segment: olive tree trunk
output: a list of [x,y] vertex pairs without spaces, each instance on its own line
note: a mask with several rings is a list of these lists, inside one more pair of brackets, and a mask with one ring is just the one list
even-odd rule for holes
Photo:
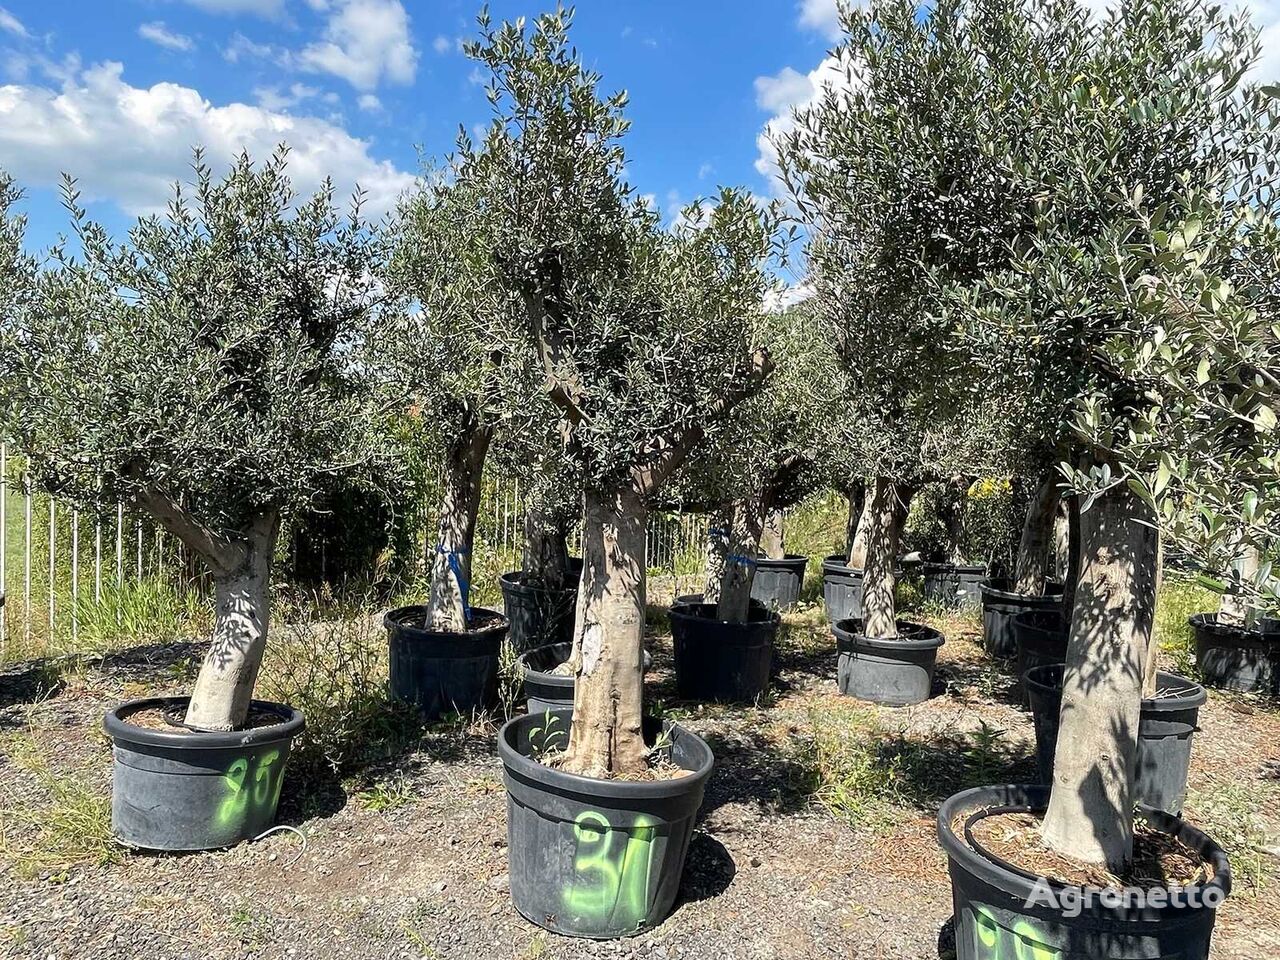
[[872,532],[870,517],[873,508],[874,496],[874,481],[872,494],[864,497],[862,503],[860,513],[849,549],[848,566],[857,569],[865,569],[867,559],[869,538]]
[[642,733],[642,665],[645,612],[645,534],[647,511],[642,498],[628,487],[611,490],[587,490],[584,497],[583,571],[578,598],[572,666],[575,677],[574,712],[564,770],[586,776],[601,777],[637,774],[647,769],[647,752]]
[[1063,575],[1064,588],[1062,599],[1062,608],[1065,624],[1069,629],[1073,615],[1075,599],[1080,573],[1082,558],[1080,498],[1074,494],[1066,499],[1067,517],[1067,545],[1065,571]]
[[214,569],[215,615],[212,641],[200,668],[185,718],[187,724],[200,730],[225,731],[238,729],[245,724],[265,649],[270,609],[270,571],[280,525],[278,512],[272,511],[255,519],[242,543],[240,561],[228,569]]
[[859,537],[865,541],[866,549],[865,555],[862,605],[865,636],[875,638],[897,637],[895,586],[895,569],[902,531],[912,490],[908,484],[878,475],[872,484],[860,526]]
[[733,506],[729,554],[726,559],[717,608],[717,618],[728,622],[745,623],[749,620],[750,596],[757,565],[757,558],[765,522],[765,511],[758,495],[736,501]]
[[1044,592],[1054,538],[1054,528],[1059,496],[1059,476],[1051,471],[1040,478],[1027,511],[1021,536],[1015,571],[1015,591],[1025,595],[1040,595]]
[[[855,566],[852,561],[858,532],[866,500],[866,484],[862,481],[855,481],[847,489],[848,508],[846,520],[846,532],[844,552],[850,561],[850,566]],[[861,563],[855,565],[861,566]]]
[[[1230,587],[1222,595],[1217,619],[1220,623],[1238,626],[1248,626],[1256,623],[1259,612],[1238,587]],[[1237,562],[1233,565],[1242,580],[1253,580],[1257,576],[1260,566],[1260,556],[1256,546],[1246,546]]]
[[784,513],[779,508],[769,511],[764,523],[760,546],[760,552],[765,558],[777,560],[785,559],[784,520]]
[[1085,862],[1103,864],[1113,871],[1122,869],[1132,858],[1135,763],[1140,709],[1149,672],[1158,568],[1158,536],[1150,509],[1123,484],[1098,497],[1081,516],[1081,567],[1069,642],[1050,804],[1042,826],[1044,840],[1054,850]]
[[469,599],[474,535],[479,507],[484,463],[492,433],[490,429],[479,425],[473,415],[468,414],[464,428],[448,447],[443,472],[443,487],[438,526],[438,536],[429,559],[431,572],[427,619],[430,629],[462,633],[469,628],[470,612]]
[[522,556],[522,571],[528,581],[550,590],[563,590],[571,583],[566,520],[555,511],[548,509],[546,498],[535,490],[527,500],[524,521],[524,544]]
[[703,592],[703,602],[710,604],[719,602],[721,587],[730,550],[734,513],[732,504],[727,504],[710,513],[706,546],[705,571],[705,582]]
[[945,532],[946,542],[945,547],[946,561],[953,564],[964,564],[969,561],[965,548],[967,539],[966,512],[967,492],[970,482],[967,477],[956,475],[948,480],[942,501],[940,513]]

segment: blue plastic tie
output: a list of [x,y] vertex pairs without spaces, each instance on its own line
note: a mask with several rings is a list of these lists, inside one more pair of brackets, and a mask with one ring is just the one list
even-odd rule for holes
[[728,537],[731,531],[727,529],[718,527],[708,527],[708,535],[714,537]]
[[469,582],[463,575],[460,557],[470,552],[466,547],[456,550],[446,550],[441,543],[436,546],[436,553],[446,556],[449,567],[458,585],[461,596],[465,622],[470,626],[471,620],[471,609],[469,605]]
[[737,565],[751,567],[757,566],[757,559],[753,557],[749,557],[744,555],[731,555],[726,558],[727,562]]

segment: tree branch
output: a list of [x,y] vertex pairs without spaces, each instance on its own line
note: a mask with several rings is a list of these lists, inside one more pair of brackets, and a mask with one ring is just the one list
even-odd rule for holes
[[562,319],[553,295],[560,289],[561,273],[558,261],[549,254],[539,258],[534,290],[529,289],[524,283],[520,284],[521,299],[524,304],[539,359],[542,365],[548,394],[574,425],[589,420],[580,404],[586,392],[577,374],[573,372],[568,349],[559,333],[560,324],[553,322]]
[[216,575],[225,575],[233,572],[246,560],[247,552],[243,545],[216,533],[201,523],[179,503],[153,487],[143,487],[136,494],[137,503],[149,513],[167,530],[207,561]]

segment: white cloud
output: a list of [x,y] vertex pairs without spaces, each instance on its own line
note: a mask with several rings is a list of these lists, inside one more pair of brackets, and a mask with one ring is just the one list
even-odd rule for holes
[[764,305],[766,311],[773,312],[780,312],[791,306],[809,299],[815,292],[812,285],[808,282],[800,282],[787,286],[781,286],[771,290],[766,294]]
[[29,33],[23,24],[11,13],[6,9],[0,6],[0,30],[7,32],[19,37],[24,38],[28,37]]
[[168,49],[178,51],[189,51],[194,48],[194,44],[190,37],[170,30],[161,20],[140,24],[138,31],[139,36],[155,44]]
[[443,35],[439,35],[432,41],[432,47],[437,54],[444,55],[456,51],[461,51],[462,46],[462,42],[461,38],[453,38]]
[[318,88],[300,83],[292,83],[286,92],[275,86],[255,87],[254,92],[258,105],[267,111],[276,112],[286,110],[297,105],[302,102],[319,96],[321,92]]
[[776,75],[757,77],[754,82],[757,105],[763,110],[776,114],[786,111],[798,104],[805,102],[813,96],[814,86],[810,75],[804,75],[790,67],[786,67]]
[[700,165],[697,176],[699,180],[704,180],[715,172],[715,168],[710,162],[705,162]]
[[223,58],[232,63],[238,63],[243,59],[253,58],[268,60],[273,60],[284,66],[288,64],[289,56],[288,52],[271,44],[255,42],[237,31],[222,50]]
[[210,13],[232,15],[249,13],[268,19],[278,19],[284,14],[285,0],[183,0],[183,2]]
[[304,70],[329,73],[345,79],[359,90],[372,90],[384,79],[390,83],[409,84],[415,78],[418,54],[410,39],[408,16],[399,0],[341,0],[331,11],[323,41],[309,44],[297,56],[298,65]]
[[826,88],[845,89],[857,81],[857,74],[851,72],[849,58],[829,55],[812,71],[805,76],[788,66],[776,75],[759,77],[754,81],[758,107],[774,115],[763,127],[757,139],[759,154],[755,164],[757,170],[769,180],[771,188],[777,193],[779,187],[777,153],[773,139],[795,128],[793,112],[813,104]]
[[381,101],[376,95],[369,93],[361,95],[358,99],[358,105],[361,110],[369,112],[380,112],[383,108]]
[[86,198],[112,200],[130,215],[162,210],[175,180],[188,178],[192,146],[204,145],[210,163],[226,163],[242,150],[264,160],[281,141],[291,144],[289,171],[296,188],[304,194],[318,188],[326,175],[333,176],[340,193],[350,191],[356,182],[368,191],[369,210],[381,212],[392,208],[398,195],[413,183],[413,176],[370,154],[370,143],[352,136],[333,122],[240,103],[215,105],[190,88],[167,82],[140,89],[124,82],[120,63],[108,62],[84,69],[57,89],[40,85],[0,85],[0,164],[20,181],[35,186],[55,185],[62,170],[75,175]]
[[799,21],[801,26],[821,33],[828,39],[833,40],[838,38],[842,31],[839,18],[838,0],[801,0]]

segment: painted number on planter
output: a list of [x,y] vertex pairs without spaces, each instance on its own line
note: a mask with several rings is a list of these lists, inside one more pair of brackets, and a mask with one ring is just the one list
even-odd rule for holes
[[564,894],[565,907],[574,915],[602,929],[627,929],[642,926],[647,920],[655,828],[640,819],[632,829],[613,829],[605,815],[595,811],[585,811],[575,821],[574,879],[571,886]]
[[1034,924],[1024,919],[1016,922],[1011,929],[1001,927],[987,911],[979,907],[974,910],[975,955],[983,960],[1061,960],[1063,953],[1040,942],[1040,933]]
[[242,822],[251,814],[266,809],[274,809],[278,801],[282,782],[280,758],[280,751],[274,750],[255,758],[240,758],[233,762],[223,776],[226,793],[218,811],[218,822],[224,826]]

